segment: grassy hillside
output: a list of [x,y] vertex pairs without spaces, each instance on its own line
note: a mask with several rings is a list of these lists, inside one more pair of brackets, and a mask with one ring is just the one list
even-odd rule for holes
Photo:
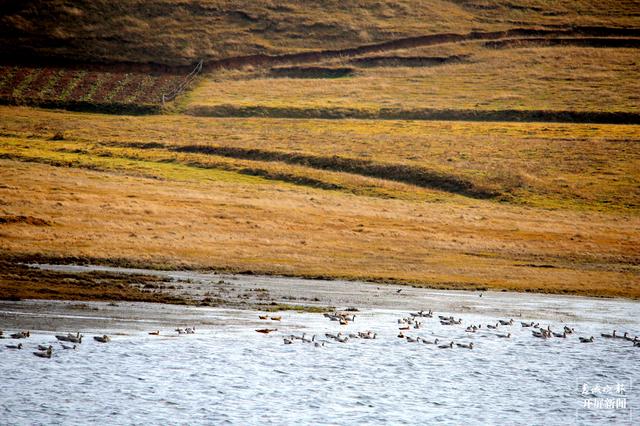
[[[580,125],[540,123],[480,123],[350,120],[211,119],[177,115],[146,117],[113,117],[98,115],[46,112],[28,109],[0,108],[4,117],[0,123],[0,130],[8,139],[3,139],[2,153],[29,156],[31,151],[47,150],[62,155],[90,154],[107,159],[120,158],[166,163],[176,163],[198,168],[237,171],[273,179],[364,195],[431,201],[448,193],[548,208],[637,210],[640,206],[640,157],[636,147],[640,139],[640,126]],[[50,142],[46,140],[58,132],[64,132],[65,141]]]
[[[81,262],[158,267],[184,267],[301,276],[375,280],[441,288],[513,290],[640,298],[640,190],[640,82],[640,1],[538,0],[263,1],[43,1],[0,2],[0,54],[0,122],[0,264],[34,261]],[[190,89],[162,109],[162,95],[180,87],[198,59],[205,63]],[[120,113],[116,115],[33,109],[22,104]],[[29,278],[21,275],[0,284],[15,289]],[[47,279],[29,290],[49,296]]]
[[[255,116],[277,110],[281,116],[298,115],[329,117],[334,110],[334,117],[366,115],[373,117],[385,111],[403,113],[408,117],[420,109],[495,111],[512,110],[627,112],[640,112],[639,54],[637,49],[622,48],[558,47],[531,47],[508,49],[491,49],[472,43],[442,47],[409,49],[325,63],[326,79],[321,74],[322,68],[309,66],[221,72],[202,82],[191,95],[186,105],[192,113],[206,115],[240,114],[256,109]],[[343,78],[334,78],[330,73],[336,69],[346,70]],[[280,78],[288,68],[291,73],[290,78]],[[305,69],[315,72],[306,77],[302,75]]]
[[[344,121],[192,118],[178,115],[166,116],[123,117],[2,107],[0,141],[2,219],[0,226],[0,251],[5,259],[80,260],[114,264],[134,264],[160,267],[183,266],[272,273],[395,281],[441,288],[484,288],[639,297],[637,262],[639,186],[638,126],[598,126],[594,125]],[[460,190],[460,183],[493,191],[496,196],[482,197]],[[65,132],[63,140],[50,140],[59,131]]]
[[[635,2],[566,1],[549,3],[530,0],[460,1],[331,1],[305,2],[290,0],[263,2],[237,1],[153,1],[94,1],[2,2],[4,13],[0,20],[0,99],[2,103],[126,113],[159,112],[163,95],[175,89],[199,61],[204,62],[205,80],[187,107],[191,113],[220,116],[259,115],[286,117],[436,118],[457,119],[640,123],[635,96],[638,68],[635,58],[640,44],[640,21]],[[344,76],[350,79],[319,84],[314,79]],[[618,84],[632,85],[623,93],[615,89]],[[452,115],[441,110],[458,110]]]
[[248,0],[85,0],[70,2],[59,0],[48,1],[36,0],[16,2],[4,0],[0,2],[3,12],[0,22],[0,52],[6,57],[55,57],[83,61],[156,63],[176,65],[191,64],[201,59],[208,60],[255,54],[281,54],[308,50],[343,48],[412,36],[445,32],[463,33],[473,30],[496,30],[519,27],[592,25],[614,27],[640,27],[639,3],[635,1],[566,0],[550,2],[539,0],[396,0],[392,1],[332,0],[309,1],[289,0],[252,1]]

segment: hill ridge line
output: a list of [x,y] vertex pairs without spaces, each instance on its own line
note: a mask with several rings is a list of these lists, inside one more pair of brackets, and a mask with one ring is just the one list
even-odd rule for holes
[[[251,65],[266,65],[313,62],[340,57],[351,57],[380,52],[450,43],[458,43],[484,40],[488,41],[506,39],[516,37],[566,37],[571,36],[623,38],[640,38],[640,28],[631,28],[596,26],[577,26],[566,28],[530,28],[518,27],[500,31],[473,31],[465,33],[439,33],[407,37],[380,42],[339,49],[311,50],[303,52],[280,54],[270,54],[266,53],[205,60],[203,61],[203,71],[208,72],[223,68],[233,68]],[[178,74],[191,71],[197,62],[187,65],[169,65],[157,62],[148,62],[142,63],[126,61],[98,62],[77,61],[64,57],[40,57],[11,55],[0,59],[0,64],[11,65],[39,66],[45,62],[49,66],[57,66],[69,68],[84,68],[127,71],[173,73]]]

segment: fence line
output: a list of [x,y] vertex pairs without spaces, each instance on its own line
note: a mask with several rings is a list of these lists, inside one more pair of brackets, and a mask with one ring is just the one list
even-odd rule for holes
[[170,101],[174,99],[187,88],[187,86],[193,82],[197,76],[202,70],[203,66],[203,60],[200,60],[196,66],[185,78],[179,85],[167,94],[162,94],[162,103],[164,107],[165,101]]

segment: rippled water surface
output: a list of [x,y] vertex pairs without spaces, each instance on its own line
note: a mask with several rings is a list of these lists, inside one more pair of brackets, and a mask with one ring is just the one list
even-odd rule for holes
[[[464,343],[474,342],[474,349],[443,349],[398,338],[398,318],[408,315],[409,309],[367,309],[357,313],[356,321],[344,327],[317,314],[284,312],[281,322],[259,321],[256,312],[233,310],[136,304],[87,304],[89,310],[72,310],[72,304],[61,302],[0,302],[0,328],[32,324],[46,319],[47,330],[82,331],[86,338],[77,350],[61,350],[51,331],[34,331],[21,351],[6,349],[17,340],[0,339],[0,424],[384,424],[639,424],[632,408],[640,408],[640,392],[634,386],[637,382],[640,350],[627,341],[602,339],[599,334],[617,327],[634,335],[640,333],[639,303],[628,301],[516,294],[487,294],[483,299],[460,292],[423,292],[437,318],[424,320],[423,329],[407,331],[406,335]],[[524,311],[527,316],[539,311],[544,323],[558,330],[566,323],[578,331],[566,339],[534,339],[529,329],[520,327],[520,320],[537,320],[534,316],[516,317],[514,326],[500,328],[498,332],[513,334],[510,339],[496,337],[496,332],[465,333],[464,325],[495,323],[499,309]],[[627,409],[586,409],[584,399],[581,389],[583,383],[609,385],[624,384]],[[325,332],[354,332],[371,329],[378,333],[377,340],[351,340],[343,345],[324,337]],[[283,335],[304,332],[328,341],[323,348],[300,342],[284,346]],[[51,359],[39,359],[32,354],[37,344],[53,344],[55,353]],[[437,319],[439,313],[463,318],[463,326],[442,326]],[[197,324],[197,334],[176,336],[173,327]],[[112,343],[100,344],[90,337],[102,333],[113,334]],[[437,308],[457,299],[461,308],[441,311]],[[595,343],[579,344],[577,336],[596,336]],[[259,327],[279,328],[268,336],[254,332]],[[146,332],[160,328],[161,336],[151,336]]]

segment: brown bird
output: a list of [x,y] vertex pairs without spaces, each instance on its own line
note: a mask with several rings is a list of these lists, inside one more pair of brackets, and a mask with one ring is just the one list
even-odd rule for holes
[[36,356],[43,358],[51,358],[52,356],[52,347],[50,346],[46,351],[34,352],[32,353]]
[[277,329],[270,329],[267,328],[263,329],[256,329],[255,331],[259,333],[267,334],[273,332],[273,331],[277,331]]
[[156,336],[160,335],[160,331],[158,330],[150,332],[147,334],[152,335],[156,335]]

